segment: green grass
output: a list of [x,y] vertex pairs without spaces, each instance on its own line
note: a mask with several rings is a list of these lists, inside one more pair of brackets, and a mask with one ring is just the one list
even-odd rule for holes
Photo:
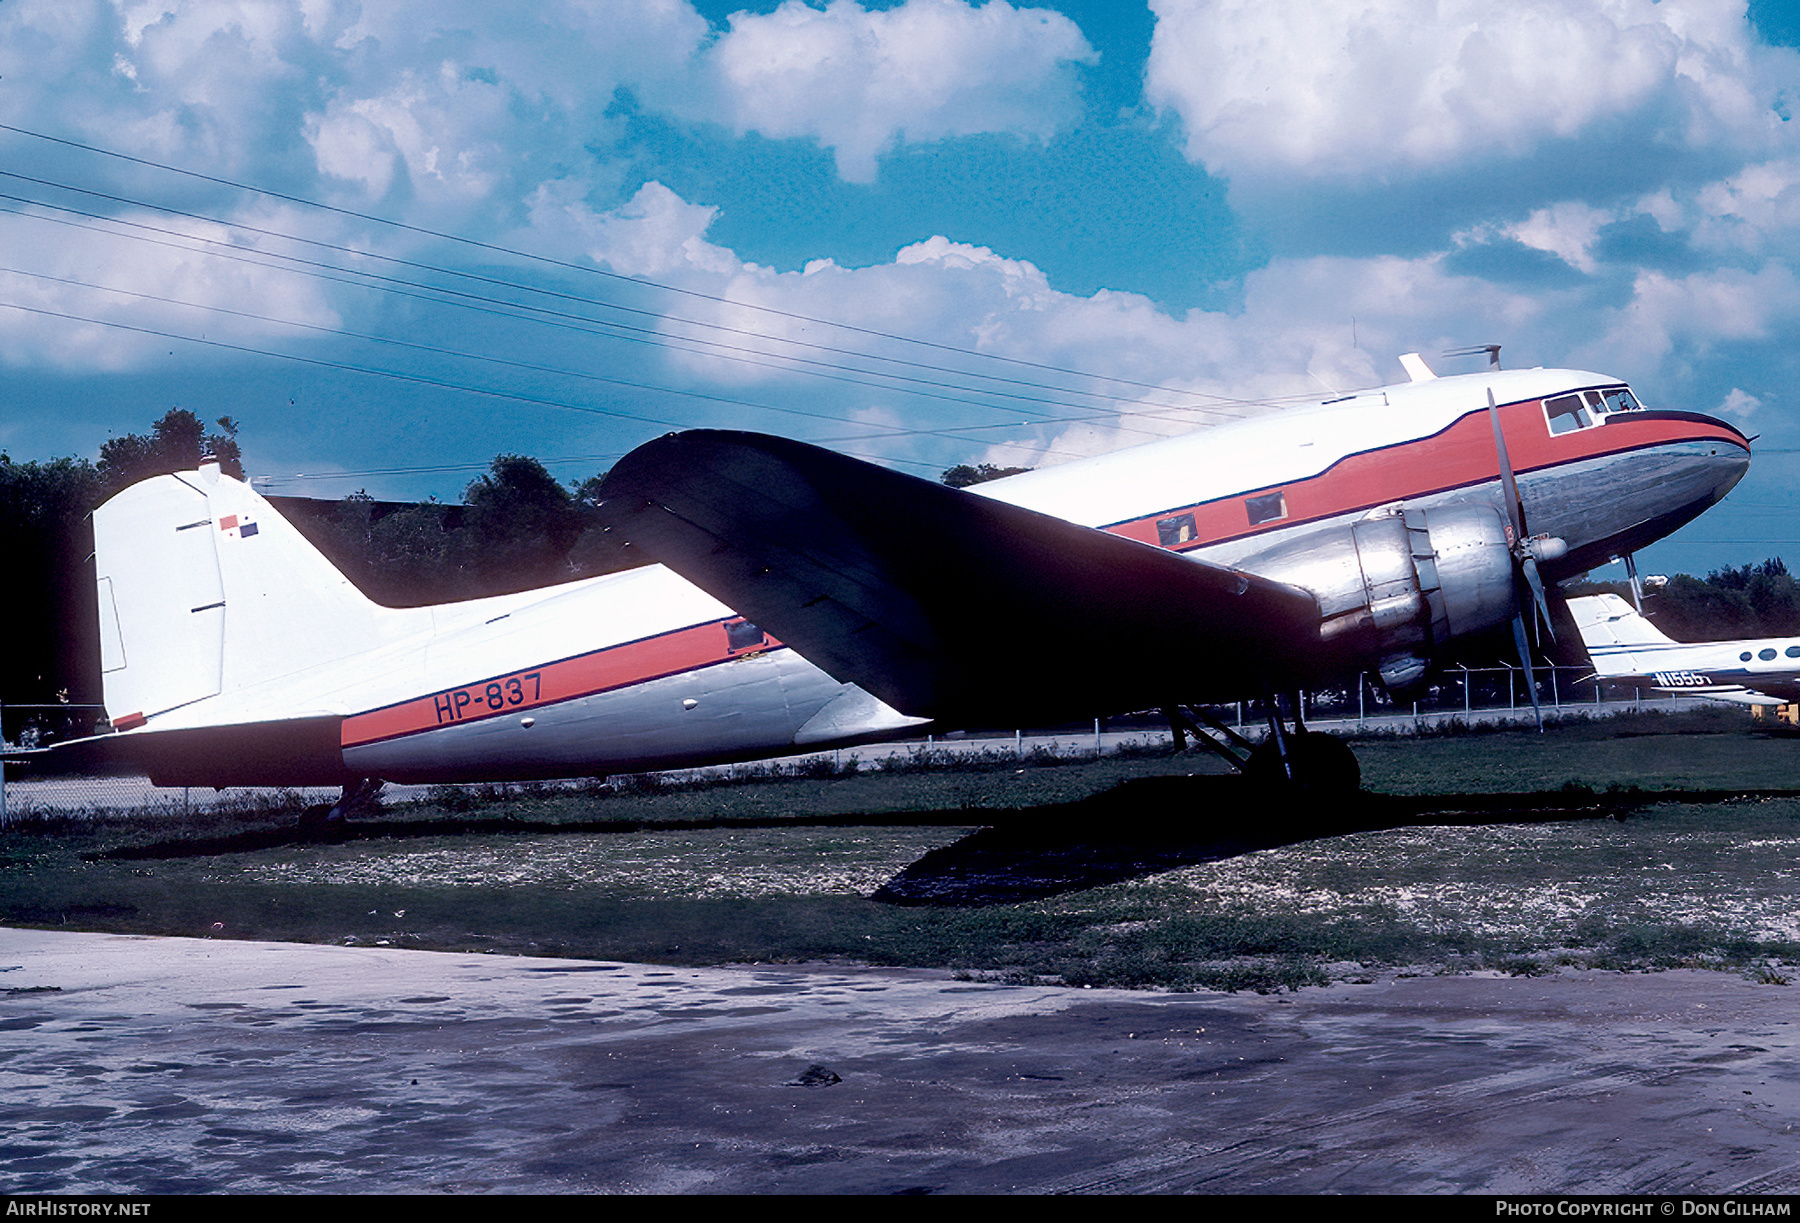
[[[1637,717],[1551,729],[1358,741],[1370,799],[1322,811],[1210,776],[1112,792],[1123,781],[1219,772],[1210,757],[1142,751],[1098,760],[901,760],[896,767],[833,775],[821,766],[675,785],[645,781],[571,791],[539,786],[452,793],[372,813],[336,843],[299,836],[292,812],[26,819],[0,836],[0,922],[99,930],[505,952],[685,964],[828,961],[943,967],[972,977],[1090,985],[1277,989],[1386,972],[1707,966],[1784,982],[1800,958],[1795,862],[1800,861],[1800,740],[1756,734],[1739,713],[1695,717]],[[896,876],[937,886],[936,903],[893,903],[873,897]],[[1335,819],[1362,830],[1302,840],[1281,833]]]

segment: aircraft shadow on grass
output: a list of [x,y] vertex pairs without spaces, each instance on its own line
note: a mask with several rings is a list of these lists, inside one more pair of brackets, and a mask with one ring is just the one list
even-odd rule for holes
[[1313,799],[1233,775],[1137,778],[1081,800],[1026,808],[880,812],[799,817],[556,821],[471,816],[428,820],[366,819],[242,831],[209,838],[184,838],[97,851],[94,859],[139,859],[201,857],[330,842],[494,834],[593,834],[834,826],[985,826],[916,860],[877,889],[871,899],[902,906],[978,907],[1025,902],[1317,839],[1407,827],[1550,823],[1581,819],[1621,818],[1651,802],[1705,803],[1759,796],[1793,797],[1796,791],[1596,790],[1573,786],[1544,792],[1401,796],[1362,793]]
[[[1622,816],[1650,801],[1663,801],[1676,796],[1623,791],[1598,793],[1580,787],[1540,793],[1411,796],[1363,794],[1314,800],[1278,791],[1237,776],[1138,778],[1081,801],[992,814],[993,824],[921,857],[878,889],[872,899],[898,905],[974,907],[1024,902],[1321,838],[1415,826],[1526,824]],[[1714,796],[1683,792],[1679,797],[1696,802]],[[1208,825],[1233,830],[1207,835]]]

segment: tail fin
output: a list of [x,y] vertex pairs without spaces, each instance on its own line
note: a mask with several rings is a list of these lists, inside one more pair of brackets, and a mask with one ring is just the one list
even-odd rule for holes
[[255,491],[206,462],[199,470],[145,480],[116,495],[94,512],[104,700],[117,729],[128,729],[150,716],[224,692],[235,691],[375,648],[424,625],[416,611],[383,608],[369,600]]
[[1620,596],[1609,593],[1597,596],[1586,596],[1569,599],[1568,604],[1584,642],[1591,650],[1597,646],[1663,646],[1677,644],[1659,631]]
[[1645,669],[1634,656],[1634,650],[1652,647],[1666,647],[1678,644],[1659,631],[1620,596],[1608,593],[1596,596],[1584,596],[1568,600],[1568,605],[1597,673],[1603,676],[1635,675]]

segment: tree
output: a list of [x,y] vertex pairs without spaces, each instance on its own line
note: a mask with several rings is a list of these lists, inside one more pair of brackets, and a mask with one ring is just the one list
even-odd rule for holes
[[170,410],[154,424],[150,435],[127,434],[109,440],[101,445],[98,469],[107,497],[134,483],[156,475],[197,469],[203,456],[209,453],[218,459],[224,473],[243,480],[240,446],[236,439],[238,425],[227,415],[216,422],[222,432],[208,435],[202,422],[190,411],[176,407]]
[[[470,484],[462,498],[471,511],[471,523],[486,546],[516,547],[521,540],[539,540],[558,553],[564,553],[581,531],[580,515],[570,492],[562,487],[536,459],[514,454],[501,454],[491,462],[489,472]],[[533,546],[533,553],[543,549]]]
[[149,435],[127,434],[103,443],[98,466],[80,458],[18,463],[0,455],[0,554],[6,557],[14,595],[5,608],[5,651],[0,656],[0,698],[18,703],[96,702],[100,699],[98,625],[90,513],[99,503],[130,484],[153,475],[196,468],[204,451],[218,456],[223,470],[242,478],[236,423],[226,416],[217,422],[220,432],[209,434],[194,413],[175,407],[153,425]]
[[[1685,574],[1672,575],[1666,585],[1647,591],[1643,610],[1661,632],[1678,641],[1709,641],[1781,636],[1800,636],[1800,587],[1780,557],[1771,557],[1755,565],[1725,566],[1708,573],[1704,580]],[[1572,585],[1564,590],[1569,596],[1608,590],[1630,599],[1629,587],[1618,583]]]
[[0,455],[0,555],[6,556],[11,596],[4,602],[4,650],[0,652],[0,698],[17,703],[53,703],[62,697],[79,703],[98,701],[98,627],[92,558],[93,538],[88,514],[100,498],[101,478],[88,460],[70,458],[18,464]]
[[999,467],[991,464],[983,463],[978,465],[958,464],[944,471],[941,477],[941,483],[953,488],[965,488],[972,485],[1023,473],[1034,470],[1028,467]]
[[391,606],[413,606],[462,600],[541,587],[650,563],[633,549],[624,548],[600,522],[594,501],[599,476],[564,490],[535,458],[508,454],[495,457],[486,474],[469,483],[460,506],[428,501],[409,505],[378,502],[359,492],[321,513],[319,503],[278,497],[276,506],[370,598]]

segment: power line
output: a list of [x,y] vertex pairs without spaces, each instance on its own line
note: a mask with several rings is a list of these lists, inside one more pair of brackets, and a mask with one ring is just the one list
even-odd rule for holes
[[[679,347],[674,341],[742,352],[757,351],[687,336],[668,336],[648,329],[470,292],[307,259],[277,251],[250,250],[216,239],[2,193],[0,199],[43,208],[113,227],[150,233],[177,240],[171,243],[133,233],[117,233],[111,228],[99,229],[73,221],[16,209],[0,209],[26,218],[60,224],[266,268],[417,299],[627,342],[645,343],[678,351],[696,351]],[[811,348],[823,347],[743,330],[659,315],[654,312],[571,295],[386,256],[367,256],[391,263],[575,301],[602,308]],[[1220,410],[1203,406],[1162,405],[1131,410],[1103,409],[982,388],[969,388],[975,393],[1050,405],[1091,413],[1076,420],[1106,421],[1118,417],[1137,417],[1191,424],[1191,420],[1167,415],[1172,412],[1206,412],[1218,414]],[[716,358],[882,389],[950,402],[962,402],[994,411],[1002,406],[903,386],[897,387],[851,378],[717,353],[707,353]],[[957,389],[954,385],[836,364],[774,354],[761,354],[783,362],[800,361],[850,373]],[[1027,385],[1062,393],[1139,403],[1099,392],[1045,386],[1003,379],[1012,385]],[[147,204],[143,206],[189,219],[230,228],[235,223]],[[310,239],[293,238],[298,242],[355,257],[366,257],[363,251]],[[932,368],[958,376],[965,372],[913,362],[902,363],[917,368]],[[1125,431],[1153,438],[1163,434],[1118,426]],[[123,199],[77,188],[69,189],[109,200]],[[277,232],[250,227],[250,231],[266,236],[288,237]],[[39,183],[46,182],[0,171],[0,175]],[[1005,410],[1034,413],[1029,407],[1009,406]],[[892,359],[869,354],[850,354],[885,361]],[[1044,417],[1042,424],[1072,419]],[[634,332],[638,335],[620,335],[614,331]]]
[[[1158,391],[1167,389],[1154,384],[973,350],[954,345],[849,324],[704,292],[495,244],[332,205],[305,197],[267,189],[16,126],[0,123],[0,130],[202,181],[411,233],[562,269],[779,317],[974,358]],[[1218,402],[1260,406],[1261,401],[1207,395]]]
[[[195,253],[358,287],[375,288],[383,292],[525,322],[538,323],[590,335],[627,342],[650,343],[680,351],[697,351],[669,343],[673,340],[711,348],[735,347],[693,337],[668,337],[655,334],[648,329],[551,310],[546,307],[506,301],[489,296],[340,267],[279,252],[247,250],[216,239],[102,215],[0,193],[0,199],[46,208],[88,221],[161,235],[178,241],[166,242],[132,233],[116,235],[178,250],[196,251],[196,246],[208,248]],[[1088,413],[1075,416],[1054,416],[1033,408],[1015,405],[1005,406],[909,387],[893,387],[859,377],[808,370],[794,370],[788,366],[705,352],[700,354],[773,369],[904,393],[951,403],[964,403],[990,410],[1005,410],[1035,415],[1035,420],[983,426],[963,426],[935,429],[889,427],[896,436],[909,434],[951,437],[973,430],[1016,427],[1034,424],[1058,424],[1085,421],[1111,425],[1123,432],[1154,438],[1167,435],[1116,423],[1124,415],[1191,425],[1193,421],[1167,414],[1183,410],[1170,405],[1154,411],[1108,412],[1089,407],[977,388],[975,393],[1028,401]],[[330,333],[472,360],[483,360],[592,380],[608,381],[638,389],[658,390],[684,394],[689,393],[654,384],[635,382],[580,372],[508,361],[479,354],[435,348],[406,341],[354,332],[344,329],[316,328]],[[82,287],[207,310],[293,326],[314,326],[283,320],[150,294],[139,294],[106,286],[98,286],[14,268],[16,274],[42,278]],[[26,218],[103,233],[113,233],[113,229],[100,229],[72,220],[13,209],[0,209]],[[936,383],[830,363],[817,363],[850,374],[867,373],[877,377],[915,381],[956,390],[954,384]],[[771,411],[840,421],[835,415],[736,401]],[[642,335],[616,335],[596,328],[634,330]],[[348,248],[313,242],[343,253],[356,254]],[[209,218],[191,217],[223,225],[229,225]],[[1073,391],[1077,394],[1093,396],[1097,392]],[[781,362],[805,359],[777,357]],[[1214,409],[1201,408],[1188,410],[1210,411]]]
[[[361,259],[370,259],[400,267],[461,278],[478,283],[665,321],[677,322],[684,325],[750,337],[766,341],[854,356],[862,359],[901,364],[961,376],[1034,387],[1059,393],[1083,395],[1123,402],[1140,402],[1142,399],[1062,387],[1057,387],[1011,379],[998,379],[991,375],[887,357],[877,354],[831,347],[750,330],[633,307],[614,302],[454,268],[391,256],[306,237],[146,201],[4,170],[0,170],[0,176],[35,185],[68,192],[108,202],[159,212],[172,217],[204,223],[295,243]],[[432,292],[492,302],[498,299],[437,286],[420,285],[416,282],[392,280],[372,273],[342,268],[272,251],[257,252],[267,257],[312,267],[324,267],[377,281],[410,285]],[[179,236],[187,241],[211,245],[227,245],[198,235],[177,235],[172,232],[100,214],[86,213],[42,200],[26,200],[16,196],[0,196],[18,202],[25,202],[123,226],[141,228],[171,236]],[[1002,360],[1011,360],[941,345],[933,345],[967,355]],[[1229,416],[1236,414],[1203,405],[1190,405],[1189,410],[1203,410]],[[508,302],[513,308],[542,312],[544,307],[530,306],[522,303]],[[1077,371],[1061,371],[1077,376],[1112,380],[1103,375],[1084,374]],[[1181,394],[1149,384],[1133,383],[1166,394]],[[728,304],[744,304],[716,298]],[[1223,396],[1202,396],[1222,400]],[[558,312],[544,311],[550,315]],[[907,342],[926,343],[914,340]],[[1182,405],[1167,405],[1178,408]]]
[[[686,427],[685,422],[671,421],[642,414],[457,383],[446,380],[306,356],[79,315],[0,300],[0,308],[221,349],[463,393],[676,428]],[[768,405],[695,391],[688,391],[620,381],[619,385],[706,400],[732,406],[764,408]],[[937,465],[882,456],[884,460],[931,468]],[[831,445],[839,439],[819,439],[812,444]],[[849,424],[837,418],[826,418],[837,424]],[[840,440],[868,440],[861,437]]]

